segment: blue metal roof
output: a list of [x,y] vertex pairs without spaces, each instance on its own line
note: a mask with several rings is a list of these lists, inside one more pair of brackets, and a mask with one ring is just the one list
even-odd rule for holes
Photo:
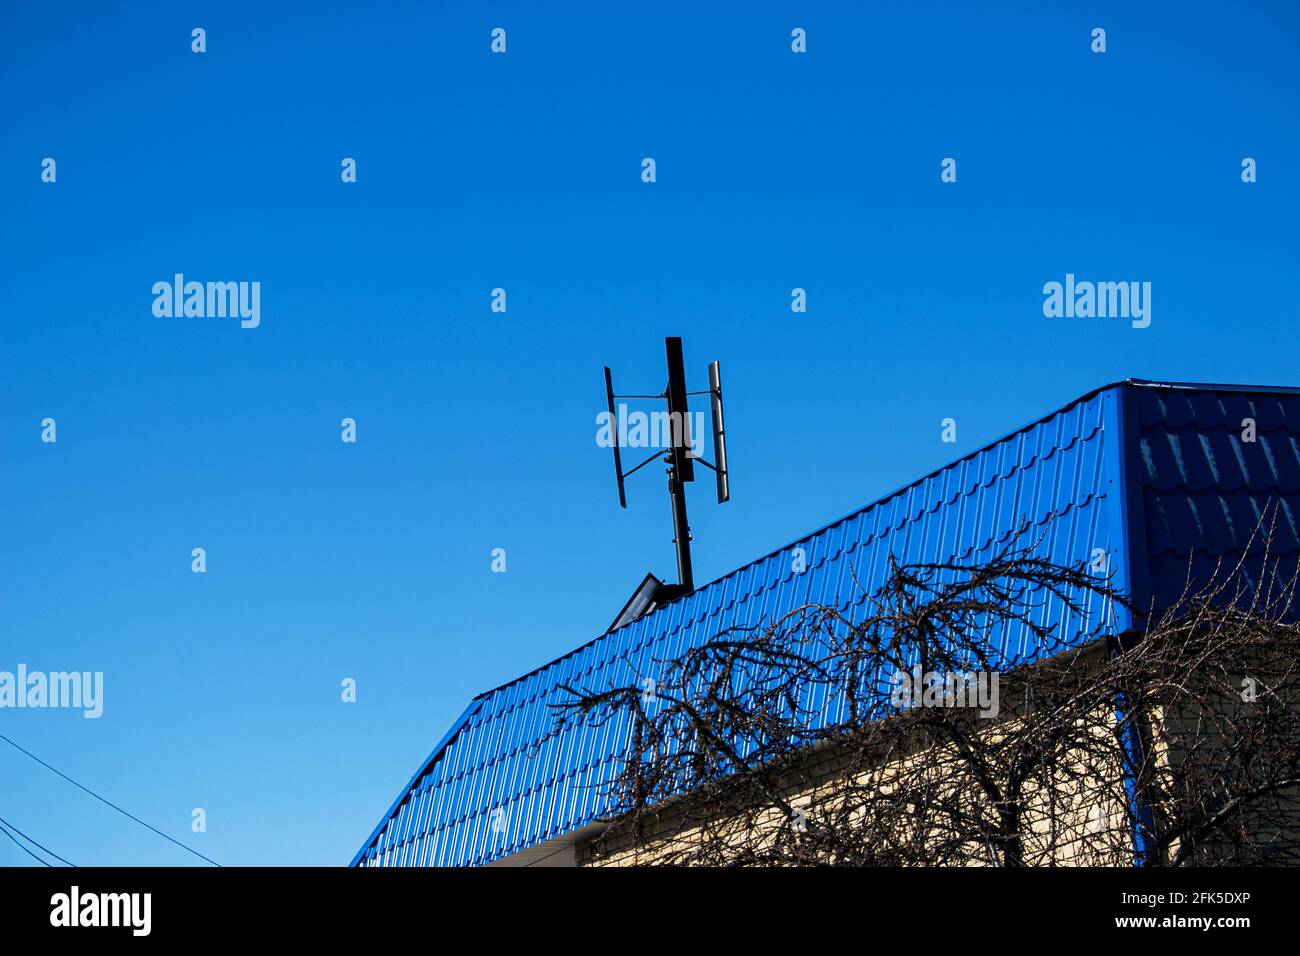
[[[1190,565],[1207,578],[1214,558],[1246,558],[1258,573],[1263,556],[1246,554],[1250,534],[1268,502],[1280,501],[1274,552],[1294,568],[1300,552],[1300,395],[1294,390],[1127,382],[1103,387],[860,510],[507,684],[477,696],[404,788],[354,859],[353,865],[437,866],[486,864],[597,822],[608,809],[603,789],[619,771],[629,727],[616,719],[599,726],[574,725],[549,738],[563,684],[593,688],[634,683],[655,665],[733,626],[758,626],[806,603],[833,605],[851,616],[883,578],[891,554],[901,561],[974,561],[1000,550],[1026,518],[1041,553],[1062,564],[1091,559],[1098,547],[1108,553],[1114,587],[1139,601],[1169,602],[1182,592]],[[1047,599],[1040,610],[1065,647],[1085,634],[1088,620],[1074,620],[1058,599]],[[1006,630],[994,638],[1011,660],[1040,654],[1023,631]],[[1133,623],[1125,610],[1098,607],[1098,596],[1084,597],[1089,618],[1105,609],[1121,632]],[[1244,418],[1256,420],[1257,442],[1240,441]],[[804,550],[806,570],[795,571],[797,548]],[[823,716],[833,720],[835,701],[827,700]]]
[[[1130,498],[1130,511],[1142,532],[1136,560],[1141,587],[1132,596],[1142,604],[1170,607],[1188,587],[1194,591],[1228,575],[1240,564],[1247,579],[1256,586],[1266,573],[1284,579],[1295,575],[1300,551],[1300,396],[1295,390],[1221,386],[1149,386],[1131,389],[1130,416],[1136,436],[1137,488]],[[1260,527],[1263,521],[1273,530],[1266,562]],[[1254,422],[1255,442],[1241,440],[1245,421]]]

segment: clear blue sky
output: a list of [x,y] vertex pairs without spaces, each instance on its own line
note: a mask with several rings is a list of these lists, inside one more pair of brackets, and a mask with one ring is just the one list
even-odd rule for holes
[[[664,334],[681,334],[696,389],[709,359],[724,363],[734,500],[719,509],[703,481],[690,499],[698,582],[724,574],[1101,384],[1127,376],[1297,385],[1300,17],[1294,4],[898,4],[301,4],[4,4],[0,24],[0,667],[105,672],[105,714],[0,709],[0,729],[71,775],[225,864],[344,864],[470,698],[596,636],[647,570],[674,578],[668,507],[657,467],[632,479],[628,512],[617,507],[608,452],[594,443],[605,363],[626,391],[661,387]],[[184,864],[196,861],[0,744],[0,815],[78,864]],[[1043,317],[1041,286],[1070,272],[1082,278],[1152,282],[1152,324]],[[151,285],[179,271],[193,279],[261,281],[261,324],[152,316]],[[507,29],[508,53],[491,55],[489,31]],[[808,30],[808,54],[790,52],[791,28]],[[357,159],[358,183],[340,183],[341,158]],[[807,288],[808,313],[790,312],[791,288]],[[340,442],[341,418],[357,419],[358,444]],[[191,808],[207,810],[208,833],[190,834]],[[489,311],[491,288],[507,289],[508,313]],[[941,444],[939,422],[957,419],[958,443]],[[490,573],[492,548],[507,549],[508,573]],[[207,549],[208,573],[191,573],[191,548]],[[44,417],[58,420],[57,445],[39,441]],[[942,158],[958,160],[958,182],[940,183]],[[1258,160],[1258,183],[1240,182],[1245,156]],[[40,182],[42,158],[57,159],[57,183]],[[342,678],[358,681],[358,702],[340,702]],[[1089,52],[1095,26],[1107,29],[1107,53]],[[207,29],[207,53],[190,52],[194,26]],[[644,156],[657,159],[657,183],[640,182]],[[3,840],[0,865],[25,861]]]

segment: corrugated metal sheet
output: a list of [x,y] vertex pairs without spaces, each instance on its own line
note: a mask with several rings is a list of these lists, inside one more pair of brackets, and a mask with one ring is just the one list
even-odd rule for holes
[[[442,744],[428,758],[354,859],[354,865],[482,865],[570,832],[600,818],[607,808],[601,789],[615,776],[624,752],[627,728],[612,720],[601,727],[575,727],[548,739],[561,684],[593,688],[630,683],[652,671],[654,660],[672,658],[731,626],[759,626],[806,602],[834,605],[851,614],[883,579],[891,553],[901,561],[973,561],[997,552],[1025,518],[1042,553],[1067,564],[1090,558],[1098,547],[1108,552],[1118,588],[1129,589],[1127,543],[1134,534],[1123,508],[1121,488],[1137,477],[1131,460],[1122,453],[1127,424],[1120,407],[1124,388],[1115,385],[1097,391],[827,527],[707,585],[641,620],[602,636],[542,668],[477,697]],[[1047,600],[1040,611],[1068,641],[1083,622],[1070,620],[1057,600]],[[1010,631],[999,635],[1004,655],[1023,658],[1031,648],[1026,633]],[[794,549],[804,549],[807,570],[795,572]]]

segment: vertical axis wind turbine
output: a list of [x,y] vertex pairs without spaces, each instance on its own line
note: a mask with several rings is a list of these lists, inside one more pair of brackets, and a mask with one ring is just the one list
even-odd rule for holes
[[[694,591],[690,544],[691,538],[687,514],[685,485],[695,480],[694,464],[698,463],[715,472],[718,504],[729,501],[729,485],[723,416],[723,399],[719,364],[716,360],[708,365],[709,389],[698,392],[687,392],[681,337],[665,337],[667,386],[660,394],[618,395],[614,394],[611,369],[606,366],[604,372],[616,479],[620,506],[627,508],[625,485],[627,479],[653,461],[661,459],[667,464],[668,490],[671,504],[679,580],[676,586],[664,585],[661,594],[669,599]],[[620,441],[620,424],[615,403],[615,399],[649,399],[666,401],[668,430],[671,438],[667,448],[657,450],[646,459],[627,472],[623,471]],[[692,395],[709,395],[713,436],[714,463],[694,454],[688,400]]]

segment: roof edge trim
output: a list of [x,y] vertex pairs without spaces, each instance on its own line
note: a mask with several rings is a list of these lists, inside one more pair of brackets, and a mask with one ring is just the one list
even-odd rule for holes
[[402,802],[410,796],[416,783],[436,761],[440,759],[446,748],[469,720],[482,706],[482,696],[473,699],[467,707],[402,789],[388,810],[382,817],[348,865],[350,867],[356,867],[369,849],[374,845],[379,835],[394,817]]

